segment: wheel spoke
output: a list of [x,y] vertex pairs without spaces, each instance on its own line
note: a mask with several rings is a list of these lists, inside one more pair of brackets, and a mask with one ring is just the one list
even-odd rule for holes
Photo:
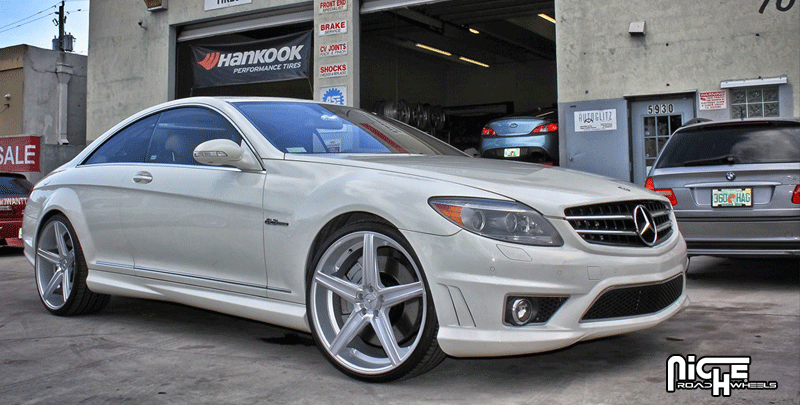
[[55,253],[42,249],[38,249],[38,256],[43,259],[53,264],[58,264],[60,261],[60,257]]
[[67,246],[65,241],[64,236],[67,231],[65,226],[59,222],[55,222],[54,225],[55,237],[58,249],[58,253],[60,257],[65,257],[69,254],[69,250]]
[[415,298],[422,296],[424,292],[424,290],[422,282],[415,282],[413,283],[405,284],[386,288],[381,290],[381,294],[383,297],[382,305],[387,308],[391,307]]
[[71,279],[72,277],[70,269],[64,269],[63,272],[62,289],[62,293],[64,301],[66,302],[71,292]]
[[64,275],[62,270],[57,270],[54,274],[44,289],[44,296],[47,296],[53,294],[55,290],[58,286],[63,280]]
[[317,272],[314,278],[317,283],[349,302],[354,303],[360,287],[343,279],[326,274]]
[[363,282],[364,286],[371,285],[376,288],[379,286],[379,272],[377,260],[376,247],[374,241],[374,234],[370,233],[364,234],[362,255],[363,277]]
[[391,323],[385,310],[380,310],[371,320],[372,326],[386,354],[393,365],[397,365],[401,363],[403,355],[396,339]]
[[350,315],[340,331],[336,336],[331,343],[330,352],[334,355],[338,355],[340,351],[346,347],[363,329],[368,324],[368,320],[358,311],[354,310]]

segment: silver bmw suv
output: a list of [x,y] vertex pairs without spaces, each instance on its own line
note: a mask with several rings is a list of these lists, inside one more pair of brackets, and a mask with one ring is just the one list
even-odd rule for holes
[[682,234],[686,241],[689,255],[769,257],[800,257],[800,118],[762,118],[757,119],[705,122],[680,128],[672,135],[650,172],[644,186],[670,198]]

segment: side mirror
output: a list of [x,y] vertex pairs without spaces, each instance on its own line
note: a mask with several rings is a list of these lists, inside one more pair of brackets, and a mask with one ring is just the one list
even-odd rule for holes
[[241,146],[230,140],[226,139],[215,139],[201,143],[193,150],[193,156],[196,161],[204,165],[219,166],[229,165],[244,170],[261,170],[260,166],[256,161],[253,155],[248,151],[243,150]]

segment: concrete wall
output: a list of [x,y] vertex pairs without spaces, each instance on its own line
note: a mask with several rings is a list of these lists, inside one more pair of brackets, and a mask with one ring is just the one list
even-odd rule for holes
[[67,138],[71,146],[86,146],[86,111],[87,61],[85,56],[69,53],[65,53],[33,47],[28,47],[25,57],[25,91],[24,134],[42,136],[41,144],[58,145],[59,97],[58,93],[59,79],[56,73],[56,66],[60,63],[71,67],[72,73],[68,83],[67,116]]
[[189,1],[175,0],[168,2],[168,11],[149,12],[142,1],[93,0],[90,7],[88,109],[87,138],[92,141],[123,119],[145,108],[172,99],[174,91],[175,38],[179,26],[187,24],[234,16],[251,14],[257,11],[280,8],[295,4],[305,4],[311,1],[275,0],[253,0],[252,3],[208,11],[204,11],[204,2],[200,0]]
[[[0,110],[6,103],[10,106],[0,114],[0,136],[40,136],[40,172],[24,173],[30,181],[35,182],[54,169],[77,155],[86,145],[86,114],[87,58],[81,55],[43,49],[27,45],[21,45],[0,49]],[[66,87],[65,111],[61,111],[59,83],[64,83]],[[69,144],[64,144],[59,129],[59,122],[63,117],[66,127],[65,138]],[[11,100],[5,100],[5,94],[10,94]]]
[[[19,135],[23,134],[23,122],[24,100],[23,94],[24,82],[23,58],[24,54],[25,46],[17,46],[0,49],[0,136]],[[11,99],[6,99],[4,95],[9,95]]]
[[[616,98],[633,95],[720,90],[720,81],[787,76],[788,84],[782,88],[788,100],[780,99],[787,114],[800,117],[800,3],[786,11],[778,11],[777,5],[784,7],[791,2],[771,0],[762,14],[759,10],[763,2],[758,0],[701,1],[693,0],[661,0],[641,1],[613,0],[589,3],[577,0],[557,0],[556,4],[557,28],[558,95],[559,103]],[[628,33],[629,23],[645,21],[645,36],[632,36]]]

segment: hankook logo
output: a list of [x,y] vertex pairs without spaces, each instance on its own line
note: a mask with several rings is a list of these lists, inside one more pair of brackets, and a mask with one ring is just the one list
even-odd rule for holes
[[656,225],[650,212],[642,205],[637,205],[634,210],[633,217],[636,228],[636,232],[642,241],[648,246],[654,246],[658,238]]
[[268,64],[276,61],[280,62],[284,62],[296,60],[302,60],[301,51],[305,45],[295,45],[293,46],[286,46],[279,48],[273,48],[242,52],[228,53],[222,54],[218,52],[211,52],[206,54],[205,58],[197,63],[205,69],[209,71],[216,67],[234,67],[248,65]]

